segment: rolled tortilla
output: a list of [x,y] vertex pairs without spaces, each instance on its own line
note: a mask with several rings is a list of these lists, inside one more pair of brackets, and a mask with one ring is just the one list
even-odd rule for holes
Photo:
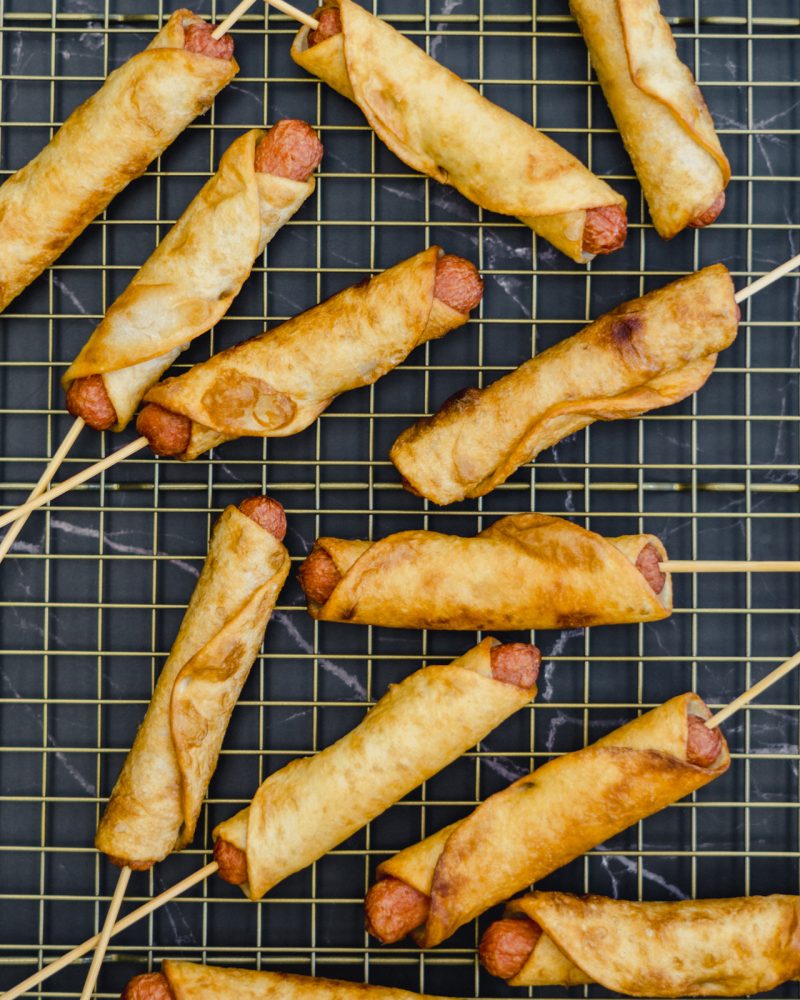
[[612,991],[635,996],[664,997],[734,997],[766,992],[800,975],[800,940],[797,930],[800,919],[800,897],[787,895],[664,902],[630,902],[593,895],[581,897],[559,892],[535,892],[509,903],[508,916],[525,915],[544,931],[527,962],[509,984],[513,986],[543,986],[597,983]]
[[479,741],[498,724],[529,702],[537,690],[499,681],[492,676],[491,649],[498,642],[490,637],[450,664],[424,667],[390,689],[354,730],[316,755],[297,759],[265,780],[249,806],[218,826],[213,833],[246,853],[248,882],[241,887],[251,899],[259,899],[278,882],[316,861]]
[[209,108],[218,92],[234,77],[239,68],[236,61],[211,57],[184,50],[184,29],[201,19],[187,9],[177,10],[144,51],[132,57],[108,76],[102,88],[72,113],[44,150],[0,187],[0,311],[58,257],[127,184],[142,173],[195,118]]
[[443,183],[452,184],[460,193],[483,208],[520,219],[574,260],[582,263],[592,259],[582,248],[587,209],[617,206],[624,212],[626,200],[555,142],[513,114],[492,103],[384,21],[378,19],[350,0],[326,0],[326,6],[338,6],[343,31],[308,48],[308,27],[301,27],[290,50],[295,62],[357,104],[380,139],[407,165]]
[[390,457],[411,490],[441,505],[487,494],[519,468],[547,448],[597,420],[629,418],[676,403],[701,388],[715,367],[717,353],[730,345],[736,337],[739,312],[727,267],[718,263],[616,308],[573,336],[549,348],[485,389],[472,389],[446,403],[434,416],[422,419],[401,433],[391,449]]
[[143,396],[189,343],[215,325],[224,316],[250,273],[254,263],[280,228],[292,217],[315,189],[314,179],[303,182],[255,171],[255,148],[267,132],[255,128],[235,140],[222,157],[216,174],[206,183],[103,319],[61,381],[65,391],[75,379],[100,374],[118,418],[115,430],[124,429]]
[[427,996],[396,988],[309,977],[284,973],[214,967],[166,959],[162,964],[162,973],[166,978],[175,1000],[265,1000],[428,1000]]
[[208,555],[169,656],[162,669],[146,715],[118,779],[97,831],[95,846],[118,863],[143,869],[187,845],[192,839],[208,784],[214,771],[230,715],[262,643],[266,626],[290,567],[289,554],[279,540],[232,505],[220,516],[210,542]]
[[322,537],[314,545],[328,554],[342,576],[324,605],[308,600],[309,613],[316,619],[403,628],[504,630],[542,628],[555,629],[658,620],[668,616],[672,607],[671,579],[667,573],[662,591],[657,595],[635,564],[645,547],[653,545],[661,561],[667,554],[657,536],[635,535],[608,539],[563,519],[533,513],[513,515],[500,519],[475,537],[465,538],[420,530],[401,532],[374,543]]
[[436,262],[443,252],[436,245],[358,285],[346,289],[278,327],[212,357],[181,376],[161,382],[147,393],[145,400],[192,419],[190,446],[178,457],[187,461],[227,440],[243,436],[282,437],[295,434],[309,426],[341,392],[372,383],[402,362],[414,348],[465,323],[469,318],[434,297]]
[[730,165],[722,149],[704,99],[688,67],[680,61],[669,25],[660,13],[658,0],[570,0],[570,7],[588,46],[592,63],[641,184],[656,229],[663,238],[669,239],[699,218],[723,193],[731,177]]
[[688,715],[708,718],[711,714],[699,696],[688,693],[672,699],[581,750],[554,759],[490,797],[463,820],[402,851],[378,867],[378,877],[395,877],[430,897],[429,917],[414,935],[420,947],[432,947],[451,936],[460,926],[637,822],[690,794],[726,771],[731,760],[723,737],[716,761],[706,768],[687,761]]

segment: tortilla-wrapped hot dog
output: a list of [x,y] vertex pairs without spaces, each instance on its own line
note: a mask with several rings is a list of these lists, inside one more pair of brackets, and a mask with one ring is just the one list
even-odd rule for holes
[[[366,902],[368,929],[383,941],[396,941],[412,931],[421,947],[433,947],[450,936],[462,925],[628,827],[693,792],[726,771],[730,761],[727,745],[718,729],[708,729],[703,722],[711,715],[699,696],[688,693],[672,699],[581,750],[557,758],[485,800],[469,816],[395,855],[378,867],[379,880],[369,892]],[[398,920],[400,908],[407,915]]]
[[800,976],[799,896],[779,895],[669,902],[631,902],[594,895],[581,897],[561,892],[534,892],[509,903],[506,918],[488,927],[480,945],[481,960],[489,972],[507,980],[510,986],[564,986],[598,983],[610,991],[635,996],[662,997],[735,997],[765,992]]
[[705,102],[689,68],[679,60],[670,27],[661,14],[658,0],[570,0],[570,7],[586,41],[596,73],[640,181],[656,229],[663,238],[670,239],[687,226],[700,227],[713,223],[724,207],[724,192],[731,175],[730,166],[722,149]]
[[485,389],[471,388],[450,399],[434,416],[425,418],[400,433],[389,454],[409,489],[441,505],[489,493],[522,465],[567,436],[597,421],[629,418],[679,402],[703,386],[714,368],[718,352],[729,346],[736,337],[739,312],[730,275],[724,265],[718,263],[618,307],[573,336],[544,351]]
[[607,539],[563,519],[534,513],[505,516],[475,537],[465,538],[420,530],[405,531],[374,542],[322,537],[299,569],[299,580],[306,594],[309,612],[315,619],[402,628],[493,630],[581,627],[658,620],[669,615],[672,605],[671,578],[657,568],[667,553],[655,535],[633,535]]
[[[188,344],[216,324],[226,313],[261,253],[280,228],[293,216],[314,190],[313,174],[323,149],[312,128],[303,122],[284,119],[267,132],[255,128],[235,140],[221,158],[216,174],[208,181],[113,305],[62,379],[69,410],[99,430],[125,428],[143,396]],[[100,380],[108,401],[105,406],[96,406],[87,379]],[[260,162],[275,148],[290,155],[283,164]],[[301,143],[308,157],[297,170],[290,154]]]
[[392,687],[352,732],[314,756],[297,759],[265,780],[247,807],[214,829],[215,853],[222,878],[240,884],[250,899],[259,899],[278,882],[320,858],[483,738],[489,731],[528,702],[535,695],[539,663],[538,649],[522,644],[501,645],[489,637],[451,664],[424,667]]
[[98,827],[95,846],[118,864],[141,870],[190,843],[233,708],[263,641],[265,628],[289,570],[289,554],[281,542],[287,526],[281,505],[262,495],[227,508],[216,523],[207,558],[170,654],[162,669],[147,712]]
[[351,0],[329,0],[317,15],[325,29],[310,33],[307,27],[301,28],[290,51],[294,61],[357,104],[378,136],[404,163],[442,183],[452,184],[460,193],[485,209],[517,217],[575,261],[588,262],[595,254],[612,252],[624,244],[627,229],[625,199],[557,144],[518,117],[492,103],[385,22],[378,19]]
[[213,27],[186,9],[177,10],[144,51],[136,54],[108,76],[102,88],[71,114],[47,146],[0,187],[0,311],[62,253],[129,182],[140,175],[195,118],[209,108],[216,95],[238,72],[229,35],[218,42],[209,38]]
[[310,977],[285,973],[208,966],[180,961],[163,960],[161,973],[148,973],[132,978],[122,995],[121,1000],[441,1000],[397,988]]
[[[142,410],[137,426],[156,452],[188,460],[223,442],[240,436],[281,437],[300,432],[312,423],[339,393],[372,383],[402,362],[415,347],[464,324],[482,294],[482,283],[475,268],[462,258],[444,254],[434,246],[358,285],[346,289],[278,327],[212,357],[184,374],[156,385],[144,397],[149,405]],[[167,435],[163,435],[164,413],[173,414]]]

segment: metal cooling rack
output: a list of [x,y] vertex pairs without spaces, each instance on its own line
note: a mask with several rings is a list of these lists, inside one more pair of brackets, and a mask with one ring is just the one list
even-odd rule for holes
[[[436,511],[401,490],[386,455],[397,432],[462,386],[494,378],[619,302],[710,262],[724,260],[740,285],[797,252],[800,217],[800,20],[794,0],[662,0],[684,58],[697,71],[735,172],[721,223],[664,244],[647,224],[639,191],[564,0],[379,0],[378,11],[495,100],[548,130],[629,198],[631,229],[626,249],[584,270],[512,221],[482,213],[452,192],[410,172],[376,140],[355,108],[294,66],[287,53],[294,28],[286,18],[256,9],[235,31],[241,75],[218,99],[211,115],[193,125],[0,319],[0,504],[19,504],[68,426],[58,379],[97,321],[240,132],[285,116],[301,116],[320,128],[327,150],[317,194],[273,243],[225,320],[181,359],[184,366],[279,321],[360,278],[435,242],[480,264],[488,286],[481,313],[469,326],[425,347],[376,386],[343,396],[305,434],[281,441],[238,441],[190,465],[136,458],[32,518],[0,572],[0,985],[8,986],[98,929],[117,874],[91,847],[95,826],[141,717],[201,565],[211,524],[222,506],[266,486],[288,507],[291,554],[300,559],[318,533],[376,536],[418,525],[471,534],[499,514],[531,509],[570,515],[603,533],[654,530],[678,558],[800,558],[799,277],[786,278],[746,304],[740,336],[699,396],[641,420],[594,427],[555,448],[484,500]],[[676,615],[654,625],[536,634],[547,661],[535,710],[518,713],[480,746],[338,850],[253,905],[216,879],[113,941],[98,987],[115,996],[129,977],[169,955],[344,976],[454,996],[506,995],[503,985],[479,972],[473,953],[479,929],[470,925],[434,952],[377,948],[363,933],[361,899],[379,860],[460,814],[539,760],[580,747],[639,711],[689,687],[721,705],[799,646],[797,579],[771,577],[680,577],[676,584]],[[795,674],[725,728],[735,759],[728,776],[551,876],[546,886],[648,899],[800,890],[798,679]],[[291,578],[235,715],[194,847],[130,881],[129,902],[146,899],[207,860],[211,826],[248,800],[262,776],[294,756],[322,747],[351,727],[386,686],[423,662],[458,654],[473,643],[471,634],[424,634],[312,623]],[[141,47],[176,3],[153,0],[5,0],[0,9],[0,177],[23,165],[112,68]],[[64,475],[131,438],[85,432],[65,467]],[[46,982],[42,996],[78,996],[87,970],[83,963]],[[230,7],[205,1],[195,9],[217,19]],[[775,995],[798,997],[795,984]]]

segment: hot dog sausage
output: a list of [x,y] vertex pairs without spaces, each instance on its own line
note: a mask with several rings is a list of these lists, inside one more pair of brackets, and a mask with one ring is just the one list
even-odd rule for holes
[[483,295],[484,285],[477,268],[469,261],[456,255],[446,254],[439,259],[437,263],[434,293],[436,298],[458,312],[466,314],[478,305]]
[[[586,253],[594,255],[612,253],[624,245],[627,233],[627,218],[624,209],[617,205],[587,209],[582,242],[582,248]],[[332,7],[324,7],[317,10],[314,16],[319,22],[319,26],[310,32],[307,38],[307,45],[311,47],[341,32],[341,19],[339,9]],[[480,300],[479,296],[469,308],[473,307]]]
[[[323,147],[315,131],[304,121],[287,118],[276,123],[260,141],[256,147],[254,166],[256,171],[303,182],[307,181],[319,165],[323,152]],[[67,392],[67,409],[73,416],[82,417],[89,426],[98,431],[106,430],[117,424],[117,415],[105,387],[101,374],[76,379],[71,383]],[[202,44],[204,39],[209,39],[212,26],[203,22],[189,27],[186,32],[188,50],[190,37],[193,45]],[[233,49],[232,39],[227,35],[219,40],[210,40],[217,45],[230,39],[230,53]],[[157,451],[158,454],[177,454],[181,453]],[[165,431],[163,444],[169,443]],[[190,51],[203,51],[193,47]],[[219,54],[218,58],[231,58]],[[199,29],[190,35],[192,28]],[[173,430],[170,439],[178,432]]]
[[241,885],[247,881],[247,857],[245,852],[229,842],[219,837],[214,844],[213,856],[219,867],[218,874],[225,881],[234,885]]
[[332,7],[322,7],[317,10],[313,16],[319,23],[318,27],[312,30],[308,36],[308,46],[311,47],[341,32],[341,17],[338,8]]
[[721,735],[718,728],[708,729],[703,718],[693,715],[688,715],[687,749],[686,753],[688,762],[703,767],[710,767],[716,760],[721,750]]
[[96,374],[73,380],[69,386],[66,396],[67,411],[75,417],[81,417],[87,425],[98,431],[109,430],[117,421],[117,414],[105,388],[102,375]]
[[[445,255],[437,261],[435,288],[435,297],[454,310],[466,313],[480,301],[483,293],[483,283],[477,270],[470,262],[454,255]],[[173,413],[155,404],[147,404],[140,413],[137,422],[137,431],[148,439],[151,448],[157,455],[168,456],[180,455],[188,447],[191,434],[191,421],[182,415]]]
[[715,221],[721,213],[725,205],[726,199],[724,190],[717,197],[707,208],[688,223],[689,227],[694,228],[702,228],[711,224]]
[[271,534],[280,542],[284,539],[287,528],[286,516],[282,505],[277,501],[265,495],[257,495],[245,499],[239,503],[238,507],[240,511],[265,530]]
[[184,30],[184,50],[218,59],[229,60],[233,57],[234,45],[232,36],[228,33],[218,39],[211,37],[215,26],[204,21],[199,20],[186,26]]
[[377,882],[370,888],[365,901],[366,926],[368,933],[377,938],[384,944],[396,943],[404,938],[427,920],[430,902],[429,897],[397,878],[387,877]]
[[298,573],[298,580],[308,600],[321,605],[327,601],[341,578],[341,575],[334,562],[326,550],[315,546],[299,568]]
[[130,980],[121,995],[121,1000],[174,1000],[174,995],[166,977],[161,973],[153,973],[140,974]]
[[[367,898],[367,920],[370,925],[370,905],[375,909],[375,926],[384,929],[388,925],[406,928],[395,940],[399,940],[427,918],[428,898],[397,879],[384,879],[370,890],[370,894],[377,892],[379,901],[371,903],[369,894]],[[516,684],[521,687],[532,687],[538,676],[541,654],[535,646],[522,643],[496,645],[491,651],[492,677],[505,683]],[[224,880],[235,885],[240,885],[247,881],[247,857],[245,852],[219,837],[214,844],[214,858],[219,867],[218,874]],[[398,883],[394,889],[389,889],[388,895],[393,905],[397,905],[402,912],[400,918],[392,906],[384,907],[380,894],[387,894],[387,887],[383,886],[384,882]],[[419,920],[410,927],[405,926],[419,911],[424,911]],[[377,930],[374,935],[386,941]]]
[[660,557],[658,552],[652,544],[648,544],[642,550],[636,560],[636,567],[644,577],[655,593],[660,594],[665,586],[666,576],[660,568]]
[[148,444],[155,454],[168,457],[182,454],[187,449],[191,436],[191,420],[183,415],[165,409],[156,404],[150,403],[145,405],[138,415],[136,426],[138,433],[148,439]]
[[284,119],[276,123],[258,143],[255,154],[255,172],[270,174],[303,182],[307,181],[319,165],[323,154],[323,146],[313,128],[304,121],[296,119]]
[[582,242],[582,248],[585,253],[597,255],[613,253],[624,245],[627,234],[627,217],[624,209],[616,204],[597,208],[590,208],[586,212]]
[[537,647],[523,643],[500,644],[491,650],[491,661],[493,677],[497,680],[523,688],[532,687],[537,681],[541,660],[541,654]]
[[481,940],[479,947],[479,957],[482,965],[492,975],[505,980],[511,979],[520,971],[528,960],[538,941],[542,932],[538,924],[526,917],[519,919],[502,919],[494,922],[488,927]]

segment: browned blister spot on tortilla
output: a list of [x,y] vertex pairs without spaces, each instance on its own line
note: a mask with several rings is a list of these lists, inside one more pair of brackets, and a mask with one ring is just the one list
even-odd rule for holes
[[223,428],[234,427],[241,432],[261,433],[266,430],[275,430],[287,424],[294,417],[295,405],[289,397],[275,390],[263,380],[247,375],[233,369],[221,371],[202,396],[201,403],[212,425]]

